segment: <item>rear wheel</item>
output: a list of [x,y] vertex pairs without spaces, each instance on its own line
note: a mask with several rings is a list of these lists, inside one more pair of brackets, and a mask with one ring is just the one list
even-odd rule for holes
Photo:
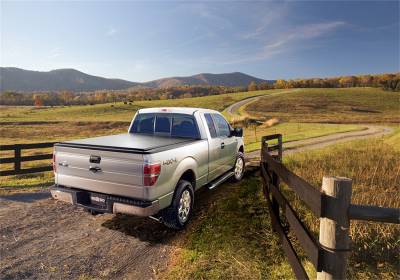
[[183,229],[190,219],[192,214],[194,202],[194,193],[193,188],[191,183],[185,180],[180,180],[177,185],[173,200],[171,206],[170,206],[162,211],[162,219],[164,224],[169,227],[177,230]]
[[242,179],[244,174],[245,168],[244,154],[242,152],[238,152],[238,154],[236,160],[235,165],[233,169],[234,173],[233,180],[234,178],[234,181],[238,182]]

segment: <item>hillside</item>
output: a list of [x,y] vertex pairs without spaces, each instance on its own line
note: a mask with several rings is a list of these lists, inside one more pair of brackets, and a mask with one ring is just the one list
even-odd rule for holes
[[164,78],[148,82],[142,83],[133,82],[119,79],[110,79],[87,74],[74,69],[59,69],[46,72],[34,71],[10,67],[0,67],[0,91],[19,91],[23,92],[46,91],[56,91],[67,90],[77,92],[81,91],[108,90],[118,90],[136,87],[161,88],[184,85],[222,86],[232,87],[233,86],[247,86],[251,82],[261,83],[267,81],[249,75],[238,72],[221,74],[215,74],[205,73],[187,77],[176,77]]
[[261,79],[239,72],[234,72],[232,73],[215,74],[207,73],[203,73],[191,76],[185,77],[176,77],[164,78],[144,83],[143,85],[150,87],[157,88],[162,88],[175,86],[188,85],[203,85],[218,86],[218,85],[231,87],[240,86],[246,86],[253,81],[257,83],[266,82],[274,82]]
[[138,84],[136,83],[119,79],[109,79],[91,75],[72,69],[59,69],[46,72],[34,71],[26,70],[18,68],[6,67],[2,67],[0,70],[1,91],[11,90],[14,91],[57,91],[61,90],[80,91],[90,91],[98,89],[123,89],[135,86]]

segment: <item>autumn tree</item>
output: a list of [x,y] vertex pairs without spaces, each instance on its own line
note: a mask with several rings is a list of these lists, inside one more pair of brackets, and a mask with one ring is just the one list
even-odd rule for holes
[[41,95],[37,94],[35,94],[34,96],[33,94],[34,106],[37,107],[42,107],[43,105],[43,101]]
[[61,94],[61,98],[63,101],[65,105],[66,105],[70,104],[74,97],[74,94],[72,92],[68,91],[62,91]]
[[248,91],[256,91],[258,89],[257,84],[253,81],[252,80],[248,86]]
[[278,80],[274,83],[274,87],[277,89],[283,89],[288,87],[288,85],[286,81],[287,80],[280,79]]

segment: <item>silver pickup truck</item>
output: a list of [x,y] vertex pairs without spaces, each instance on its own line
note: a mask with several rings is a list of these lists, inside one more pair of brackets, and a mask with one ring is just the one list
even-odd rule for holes
[[205,185],[211,189],[228,179],[241,180],[244,172],[244,146],[241,128],[233,129],[220,113],[213,110],[194,108],[169,108],[142,109],[137,112],[130,125],[128,133],[57,143],[54,148],[53,163],[55,178],[55,184],[51,189],[52,198],[83,207],[93,213],[121,213],[142,216],[156,217],[168,226],[177,229],[183,228],[190,218],[193,210],[194,192]]

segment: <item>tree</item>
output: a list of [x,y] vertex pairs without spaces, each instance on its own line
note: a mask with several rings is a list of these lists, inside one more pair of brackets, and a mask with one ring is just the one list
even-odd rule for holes
[[280,79],[276,81],[274,85],[275,88],[278,89],[283,89],[288,87],[288,85],[286,81],[282,79]]
[[34,102],[34,106],[37,107],[41,107],[43,106],[43,102],[42,97],[38,94],[34,94],[36,95],[33,95]]
[[258,89],[257,85],[253,80],[248,86],[248,91],[256,91]]
[[68,91],[65,91],[61,92],[61,97],[65,105],[66,105],[70,104],[74,97],[74,94],[72,92]]

